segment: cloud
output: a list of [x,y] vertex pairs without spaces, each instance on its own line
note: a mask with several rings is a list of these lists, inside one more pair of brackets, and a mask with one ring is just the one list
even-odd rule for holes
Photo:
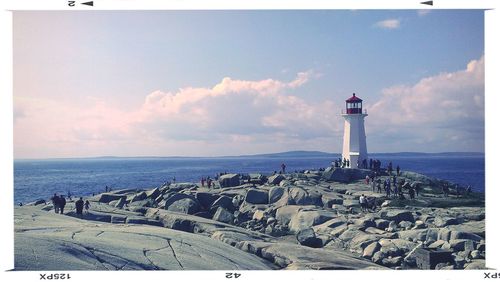
[[317,75],[311,71],[298,73],[294,80],[287,82],[270,79],[257,81],[239,80],[226,77],[220,82],[211,88],[184,88],[175,93],[156,91],[147,96],[140,110],[135,114],[137,124],[158,131],[158,136],[175,139],[204,139],[225,138],[225,135],[239,136],[240,140],[248,140],[252,138],[240,138],[244,135],[279,133],[305,139],[320,135],[324,131],[321,127],[330,127],[327,119],[332,118],[331,109],[336,106],[331,102],[313,103],[287,93],[288,90],[299,88]]
[[400,26],[401,20],[399,19],[387,19],[378,22],[374,24],[375,27],[383,29],[398,29]]
[[413,85],[398,85],[383,89],[381,98],[368,108],[372,123],[371,133],[381,138],[383,132],[397,132],[400,136],[404,135],[417,143],[428,144],[434,150],[440,150],[449,151],[455,149],[460,150],[467,149],[480,151],[484,150],[484,56],[479,59],[470,61],[465,69],[454,72],[446,72],[424,78]]
[[[144,97],[143,103],[132,110],[124,110],[115,105],[96,99],[88,99],[85,104],[71,104],[67,102],[42,99],[17,97],[16,102],[16,111],[23,113],[15,124],[16,156],[35,153],[39,156],[83,155],[87,154],[98,155],[205,155],[210,154],[221,155],[275,151],[279,151],[290,146],[311,147],[321,139],[327,139],[341,131],[342,122],[338,114],[340,106],[330,101],[313,102],[291,94],[320,75],[312,71],[298,72],[296,77],[290,81],[267,79],[252,81],[225,77],[211,87],[185,87],[173,92],[157,90]],[[331,122],[337,118],[338,122]]]

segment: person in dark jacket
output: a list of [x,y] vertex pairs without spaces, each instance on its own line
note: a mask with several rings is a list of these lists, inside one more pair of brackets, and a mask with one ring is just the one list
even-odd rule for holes
[[60,214],[63,214],[64,212],[64,208],[66,204],[66,201],[63,195],[61,195],[60,198],[59,209],[60,207]]
[[80,216],[81,217],[83,213],[84,202],[82,197],[80,197],[75,203],[76,212],[77,216]]
[[60,199],[56,192],[53,197],[51,199],[54,209],[55,213],[59,213],[60,201]]
[[[84,205],[86,213],[87,214],[88,214],[90,206],[90,202],[87,200],[86,200]],[[125,204],[126,206],[126,203]]]

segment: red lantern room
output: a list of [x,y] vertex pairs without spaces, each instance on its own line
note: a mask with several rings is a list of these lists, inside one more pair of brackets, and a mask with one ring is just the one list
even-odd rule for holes
[[346,100],[346,113],[349,114],[362,114],[362,99],[359,98],[355,96],[355,93],[353,93],[352,97]]

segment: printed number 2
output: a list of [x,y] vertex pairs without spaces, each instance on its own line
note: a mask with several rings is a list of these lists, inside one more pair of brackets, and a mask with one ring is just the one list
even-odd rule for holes
[[237,273],[226,273],[226,278],[229,279],[234,278],[238,278],[242,275],[241,274]]
[[68,1],[68,6],[73,7],[75,6],[75,2],[77,1]]

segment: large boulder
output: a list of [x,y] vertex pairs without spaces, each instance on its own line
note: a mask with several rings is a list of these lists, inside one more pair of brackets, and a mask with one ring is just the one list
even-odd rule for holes
[[223,196],[225,195],[221,196],[216,200],[213,203],[211,209],[215,208],[216,207],[222,207],[227,210],[232,211],[236,210],[235,209],[235,207],[233,203],[233,199],[227,196]]
[[215,195],[211,193],[203,192],[197,192],[195,195],[196,200],[197,200],[202,208],[206,210],[210,209],[210,208],[212,205],[219,197],[218,195]]
[[297,241],[302,245],[311,247],[315,248],[319,248],[323,246],[322,241],[321,239],[316,237],[314,230],[312,228],[309,228],[301,230],[296,234]]
[[294,187],[290,189],[288,193],[290,196],[291,201],[297,205],[309,205],[322,206],[323,204],[321,201],[321,194],[311,191],[311,193],[309,193],[306,189],[298,187]]
[[130,201],[131,202],[135,202],[145,200],[147,197],[147,193],[145,191],[141,191],[143,192],[138,193],[133,196],[132,197]]
[[392,221],[394,221],[398,223],[402,221],[408,221],[413,222],[415,221],[412,212],[408,211],[409,210],[391,209],[385,209],[380,212],[380,216],[384,219]]
[[286,178],[282,175],[280,174],[276,174],[274,175],[269,177],[268,179],[268,183],[274,185],[279,185],[281,181],[285,179]]
[[413,230],[409,230],[401,231],[397,232],[398,238],[410,241],[425,241],[428,231],[429,230],[423,229],[417,229]]
[[321,224],[333,218],[337,217],[336,213],[329,212],[320,210],[314,211],[300,211],[294,215],[292,217],[289,224],[290,231],[297,232],[303,229],[309,228],[313,226]]
[[119,195],[107,193],[101,193],[98,198],[98,202],[104,203],[108,203],[112,201],[122,199],[120,198],[125,198],[127,197],[123,195]]
[[296,205],[308,205],[312,204],[312,201],[308,193],[305,189],[297,187],[294,187],[290,189],[289,192],[290,197]]
[[268,204],[268,192],[255,189],[249,189],[246,194],[245,199],[246,202],[252,204]]
[[367,246],[363,251],[362,257],[369,259],[371,259],[375,253],[379,251],[381,246],[380,245],[378,242],[373,242]]
[[473,233],[468,232],[456,231],[451,231],[450,236],[450,240],[462,239],[466,239],[475,241],[479,242],[480,241],[484,239],[480,236]]
[[198,202],[190,198],[184,198],[178,200],[174,202],[168,206],[167,210],[177,212],[188,214],[192,214],[197,213],[200,209]]
[[455,225],[460,223],[458,219],[456,218],[450,217],[446,217],[436,216],[434,220],[434,225],[437,227],[444,227],[450,225]]
[[341,196],[340,198],[340,195],[331,193],[325,194],[327,193],[323,194],[321,198],[323,206],[326,208],[330,208],[334,205],[341,205],[343,204],[343,200]]
[[456,225],[452,225],[446,226],[449,230],[473,233],[484,238],[485,236],[485,221],[483,220],[481,221],[471,221]]
[[269,197],[269,203],[271,204],[276,202],[281,199],[286,191],[286,189],[282,187],[278,186],[273,186],[269,191],[268,195]]
[[357,180],[363,179],[372,172],[369,170],[349,168],[332,168],[334,169],[326,170],[324,171],[321,177],[325,180],[328,181],[332,181],[346,183]]
[[261,174],[255,173],[253,174],[249,174],[250,179],[249,182],[250,183],[257,185],[261,185],[265,183],[267,179],[265,178],[267,177]]
[[277,209],[275,217],[278,221],[284,225],[288,225],[293,216],[299,212],[303,207],[295,205],[286,205],[288,206],[284,206]]
[[193,196],[187,194],[181,193],[173,193],[168,196],[165,201],[165,209],[168,209],[170,205],[174,204],[173,203],[182,199],[184,199],[188,198],[194,201],[196,201],[196,198]]
[[222,207],[218,207],[212,219],[220,222],[229,223],[229,224],[233,222],[234,217],[233,214]]
[[121,209],[126,203],[126,199],[127,198],[123,197],[121,198],[115,202],[114,207],[119,208]]
[[159,195],[160,197],[161,192],[159,188],[156,188],[148,191],[146,191],[146,194],[147,198],[152,199],[156,199]]
[[239,186],[240,184],[240,179],[238,174],[223,174],[225,175],[221,175],[218,180],[222,188],[228,187],[232,187]]

